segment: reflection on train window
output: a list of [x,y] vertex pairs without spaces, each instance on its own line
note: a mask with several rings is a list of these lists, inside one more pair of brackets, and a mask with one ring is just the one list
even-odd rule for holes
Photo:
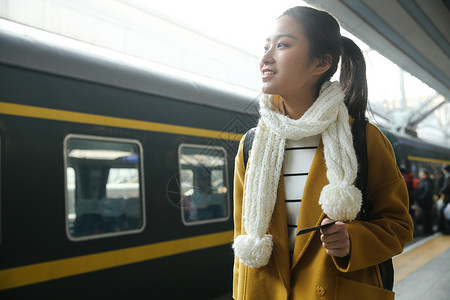
[[136,232],[142,230],[144,226],[144,206],[142,188],[142,162],[141,147],[139,142],[131,140],[101,138],[97,137],[69,135],[65,140],[66,186],[66,208],[67,230],[70,239],[88,239],[106,236]]
[[226,153],[223,148],[188,145],[181,145],[179,151],[180,177],[180,200],[182,211],[182,219],[185,224],[189,225],[213,222],[227,220],[229,216],[229,207],[227,183],[227,164]]

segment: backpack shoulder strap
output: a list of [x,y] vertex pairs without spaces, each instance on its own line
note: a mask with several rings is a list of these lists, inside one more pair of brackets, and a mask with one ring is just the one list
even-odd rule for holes
[[353,143],[358,163],[358,170],[356,182],[356,186],[361,190],[362,196],[362,204],[360,216],[362,220],[368,220],[367,190],[368,164],[367,150],[366,135],[366,128],[367,120],[355,120],[352,127]]
[[256,128],[256,127],[252,128],[246,133],[246,134],[243,147],[243,153],[244,165],[246,168],[248,160],[249,156],[249,151],[251,150],[255,134]]

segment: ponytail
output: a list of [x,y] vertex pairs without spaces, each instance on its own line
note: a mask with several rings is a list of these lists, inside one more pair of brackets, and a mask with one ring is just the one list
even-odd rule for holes
[[360,49],[351,39],[342,36],[342,55],[340,77],[341,86],[345,94],[345,103],[348,109],[349,114],[355,119],[360,120],[364,120],[367,107],[368,89],[367,85],[365,60]]

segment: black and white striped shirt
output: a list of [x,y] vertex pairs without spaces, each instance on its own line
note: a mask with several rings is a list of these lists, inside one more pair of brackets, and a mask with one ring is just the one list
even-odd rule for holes
[[292,255],[294,249],[299,215],[303,193],[307,177],[318,145],[321,137],[322,136],[318,135],[316,136],[308,137],[297,141],[291,140],[286,140],[285,151],[283,165],[283,170],[287,218],[287,222],[289,241],[289,250]]

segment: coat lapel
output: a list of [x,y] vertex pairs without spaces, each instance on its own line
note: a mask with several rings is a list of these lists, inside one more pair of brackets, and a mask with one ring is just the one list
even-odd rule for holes
[[[311,166],[305,186],[299,216],[297,231],[301,229],[319,225],[324,217],[324,214],[318,202],[323,187],[329,183],[325,173],[326,168],[322,140],[319,144]],[[292,270],[300,259],[315,234],[318,234],[317,231],[312,232],[297,236],[294,250],[292,266]]]
[[269,227],[269,233],[272,234],[274,240],[273,241],[275,246],[272,254],[275,260],[276,265],[279,275],[282,279],[285,286],[287,290],[289,290],[290,284],[290,273],[289,250],[287,226],[286,207],[285,203],[284,184],[283,176],[281,176],[277,193],[277,198]]

